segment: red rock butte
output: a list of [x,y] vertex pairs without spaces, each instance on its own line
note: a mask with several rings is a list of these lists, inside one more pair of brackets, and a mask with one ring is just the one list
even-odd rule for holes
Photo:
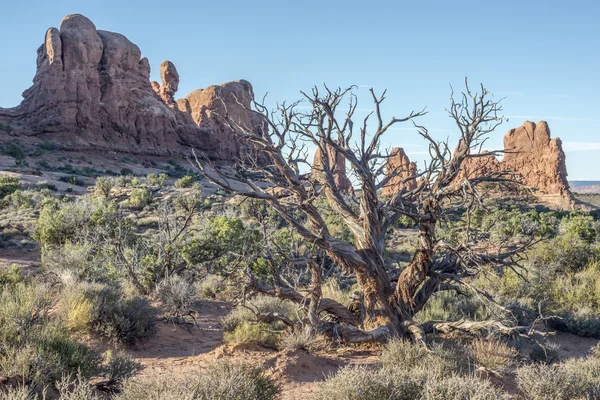
[[152,155],[188,154],[192,148],[204,151],[211,159],[230,162],[237,156],[248,153],[248,146],[234,138],[234,133],[220,116],[224,115],[223,110],[227,108],[229,116],[239,124],[260,133],[260,125],[248,110],[253,95],[251,83],[241,80],[194,91],[184,99],[176,101],[174,97],[179,85],[179,75],[173,63],[166,61],[160,65],[161,84],[150,81],[150,64],[136,45],[120,34],[96,29],[91,20],[76,13],[64,18],[59,28],[49,28],[37,53],[37,67],[32,86],[23,93],[24,99],[20,105],[7,109],[0,108],[0,122],[8,122],[17,127],[14,134],[55,141],[63,147],[72,150],[113,151]]

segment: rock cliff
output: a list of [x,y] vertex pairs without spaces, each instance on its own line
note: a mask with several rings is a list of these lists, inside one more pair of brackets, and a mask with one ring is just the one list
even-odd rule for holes
[[[331,147],[327,149],[328,162],[330,166],[333,166],[332,171],[335,185],[340,191],[349,192],[352,190],[352,183],[348,178],[346,172],[345,158],[340,154],[334,151]],[[323,159],[321,149],[317,148],[312,166],[311,174],[316,183],[321,183],[326,179],[323,175],[322,168]]]
[[[23,93],[24,99],[20,105],[11,109],[0,109],[0,117],[20,127],[16,134],[38,137],[42,140],[51,140],[68,149],[79,150],[115,151],[154,155],[187,154],[193,148],[203,151],[213,159],[232,163],[234,156],[245,152],[245,144],[223,133],[228,129],[223,121],[210,113],[218,105],[227,104],[233,100],[220,86],[212,86],[202,91],[203,95],[197,98],[192,94],[191,106],[180,111],[174,97],[179,85],[179,76],[173,63],[166,61],[161,64],[160,73],[162,84],[150,81],[150,65],[138,47],[121,34],[98,30],[90,20],[79,14],[66,16],[59,28],[48,28],[43,43],[37,51],[37,68],[32,86]],[[222,85],[222,87],[236,86],[236,96],[249,103],[253,90],[247,81]],[[231,103],[228,108],[236,109],[238,103]],[[206,95],[215,91],[213,96]]]

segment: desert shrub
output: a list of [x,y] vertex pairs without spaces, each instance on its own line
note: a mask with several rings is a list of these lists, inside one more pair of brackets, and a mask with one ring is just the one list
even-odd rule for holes
[[64,245],[68,241],[75,241],[85,236],[97,228],[109,228],[110,224],[115,225],[119,219],[118,211],[114,202],[109,202],[104,199],[95,197],[82,197],[73,202],[69,202],[53,203],[46,205],[41,209],[40,214],[34,235],[35,239],[39,241],[43,250],[51,247]]
[[140,296],[126,297],[119,286],[109,286],[97,283],[77,282],[65,289],[59,305],[63,318],[70,329],[75,330],[84,330],[98,333],[123,343],[132,345],[149,337],[154,333],[155,325],[155,312],[146,299]]
[[565,369],[563,365],[557,364],[549,365],[535,364],[528,366],[524,366],[517,369],[516,374],[518,387],[527,399],[534,400],[546,400],[550,399],[561,400],[569,400],[580,397],[584,389],[584,384],[575,372]]
[[596,357],[588,357],[583,359],[578,359],[574,358],[570,359],[563,364],[565,370],[576,374],[582,384],[586,399],[600,399],[600,360]]
[[207,274],[203,279],[198,282],[197,287],[199,294],[200,298],[216,298],[217,294],[221,293],[225,290],[226,286],[225,280],[217,275],[211,274]]
[[36,400],[39,398],[26,386],[20,386],[15,388],[11,387],[8,388],[6,393],[3,394],[2,400]]
[[225,332],[232,332],[239,326],[243,323],[251,320],[254,318],[254,314],[248,309],[241,307],[236,307],[230,312],[222,319],[221,324]]
[[195,180],[194,176],[188,175],[178,179],[174,182],[174,186],[177,188],[188,188],[192,187],[195,181]]
[[0,338],[2,342],[9,343],[16,341],[24,341],[27,337],[32,329],[47,322],[47,315],[51,305],[51,296],[46,286],[33,286],[27,283],[23,282],[10,286],[6,286],[0,287]]
[[531,360],[537,363],[542,363],[549,364],[557,362],[559,359],[560,351],[560,347],[557,343],[549,342],[544,344],[540,343],[536,343],[532,348],[530,352],[530,356]]
[[58,190],[56,186],[56,185],[53,184],[46,180],[42,181],[39,181],[35,183],[35,188],[36,190],[47,189],[52,191],[56,191]]
[[64,274],[71,274],[77,278],[92,281],[107,281],[117,279],[117,271],[104,259],[98,256],[98,252],[94,245],[86,241],[73,243],[69,241],[62,246],[49,248],[43,252],[42,258],[45,269],[55,274],[60,277]]
[[164,304],[170,319],[178,320],[184,316],[191,314],[198,300],[196,287],[180,275],[171,275],[160,282],[156,288],[156,293],[158,297]]
[[468,345],[468,347],[471,358],[479,365],[488,369],[502,374],[514,363],[519,353],[517,350],[500,341],[492,339],[488,340],[476,339]]
[[553,317],[548,320],[548,325],[553,328],[558,330],[572,333],[580,336],[587,337],[600,338],[600,316],[596,313],[589,309],[584,308],[572,313],[561,313],[560,316]]
[[327,338],[315,332],[307,326],[302,329],[297,329],[292,332],[285,333],[279,342],[279,348],[285,350],[294,351],[302,349],[310,353],[313,353],[324,350],[328,348],[329,342]]
[[13,265],[8,267],[0,267],[0,288],[6,285],[13,286],[24,281],[25,279],[20,269],[17,265]]
[[103,354],[103,363],[102,374],[107,380],[109,385],[119,385],[136,374],[142,369],[142,365],[129,356],[122,354],[113,355],[112,351],[109,350]]
[[39,361],[36,349],[30,345],[26,345],[18,347],[5,344],[0,349],[0,371],[3,376],[12,377],[18,377],[25,382],[36,381],[40,381]]
[[530,264],[532,268],[540,272],[546,271],[555,272],[577,272],[584,268],[592,258],[594,254],[590,245],[577,235],[573,234],[564,234],[549,241],[545,241],[538,244],[533,250],[530,255]]
[[120,175],[123,176],[130,176],[134,175],[134,173],[132,169],[128,168],[122,168],[120,171]]
[[419,322],[425,322],[433,320],[457,320],[463,318],[471,320],[484,320],[490,318],[490,310],[480,299],[472,295],[458,295],[445,291],[438,293],[430,299],[419,313],[414,318]]
[[96,179],[96,181],[94,189],[96,193],[107,198],[109,198],[112,190],[115,184],[114,180],[110,178],[101,176]]
[[422,398],[425,400],[496,400],[509,399],[509,396],[500,389],[494,386],[491,382],[471,376],[452,376],[444,379],[431,379],[427,381],[426,389]]
[[127,201],[127,206],[134,209],[141,209],[143,208],[152,202],[152,194],[147,190],[143,188],[138,188],[133,190],[132,190]]
[[44,381],[49,382],[56,382],[66,376],[73,376],[77,374],[86,379],[94,376],[99,373],[101,369],[100,365],[101,359],[98,353],[89,347],[76,341],[70,337],[67,331],[62,328],[55,326],[48,326],[38,332],[33,342],[36,349],[37,356],[40,360],[41,370],[45,373]]
[[561,221],[561,227],[564,231],[566,235],[572,235],[578,237],[585,242],[589,244],[593,243],[597,237],[596,224],[593,217],[590,215],[586,215],[580,212],[573,212],[566,218]]
[[84,183],[78,176],[74,175],[69,175],[71,176],[61,176],[59,179],[59,180],[69,184],[72,185],[78,186],[82,186],[85,184]]
[[239,364],[221,360],[211,366],[201,374],[182,381],[166,374],[138,380],[131,380],[125,383],[122,393],[115,399],[122,400],[156,399],[171,400],[270,400],[278,398],[279,388],[272,379],[266,376],[261,368],[243,364]]
[[279,338],[271,331],[269,325],[265,323],[253,323],[244,321],[231,332],[225,332],[224,337],[225,342],[231,345],[258,345],[266,347],[276,347]]
[[75,379],[68,377],[63,377],[56,385],[60,395],[60,400],[102,400],[102,398],[88,381],[88,380],[78,375]]
[[152,186],[157,185],[163,187],[166,182],[168,178],[168,175],[163,173],[157,174],[151,173],[147,175],[146,180],[147,184]]
[[221,270],[230,264],[237,256],[229,256],[233,253],[240,254],[255,254],[259,253],[260,233],[254,228],[249,226],[245,226],[242,220],[236,217],[231,217],[224,215],[220,215],[208,221],[208,223],[201,227],[200,232],[189,240],[181,250],[181,255],[188,265],[197,265],[210,262],[210,267],[217,271]]
[[45,140],[47,141],[42,142],[39,146],[41,149],[49,151],[53,151],[57,149],[57,147],[56,143],[49,140]]
[[19,189],[20,185],[18,178],[13,177],[6,175],[0,174],[0,199],[4,198],[5,196],[9,195]]
[[425,362],[427,363],[430,373],[442,376],[446,376],[455,373],[469,371],[468,358],[440,345],[434,344],[433,349],[430,350],[421,345],[412,343],[403,339],[393,339],[386,344],[383,349],[381,359],[383,366],[389,368],[394,368],[398,366],[408,369],[412,369],[417,368]]
[[349,400],[412,400],[421,398],[427,375],[424,370],[411,370],[399,368],[395,369],[372,369],[362,366],[347,366],[340,370],[334,375],[329,376],[327,380],[319,388],[318,398],[322,400],[340,399]]

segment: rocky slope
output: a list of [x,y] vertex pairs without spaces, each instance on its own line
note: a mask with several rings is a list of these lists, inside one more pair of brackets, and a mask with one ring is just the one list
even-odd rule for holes
[[[95,25],[83,15],[68,15],[61,23],[60,29],[50,28],[46,33],[44,42],[38,50],[37,69],[32,86],[23,93],[23,102],[15,108],[0,110],[0,121],[15,127],[13,135],[33,136],[57,142],[60,146],[74,150],[87,150],[114,151],[153,155],[184,154],[195,148],[205,152],[215,160],[231,161],[233,156],[245,152],[244,144],[233,139],[232,131],[218,118],[209,113],[219,104],[231,102],[233,97],[220,95],[235,93],[236,97],[246,100],[252,97],[252,87],[247,81],[241,81],[207,88],[214,96],[201,96],[188,108],[180,111],[174,98],[179,82],[177,70],[171,62],[166,61],[161,64],[161,84],[150,82],[150,65],[137,46],[120,34],[96,29]],[[255,122],[246,110],[237,112],[243,123],[251,125]],[[194,118],[195,114],[209,117]],[[239,107],[236,102],[231,108]]]

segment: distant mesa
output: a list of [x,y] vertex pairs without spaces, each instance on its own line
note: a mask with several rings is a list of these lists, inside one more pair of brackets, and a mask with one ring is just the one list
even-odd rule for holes
[[216,115],[225,105],[240,124],[253,128],[257,122],[248,111],[239,105],[232,94],[245,106],[249,106],[253,88],[248,81],[231,82],[220,86],[212,86],[204,90],[205,94],[198,96],[196,91],[186,97],[182,108],[175,99],[179,84],[179,75],[174,64],[166,60],[159,66],[162,83],[150,82],[150,65],[138,47],[121,34],[100,30],[86,17],[75,14],[66,16],[59,28],[47,29],[44,41],[37,52],[37,68],[32,86],[23,93],[23,102],[15,108],[0,109],[0,120],[14,123],[18,128],[14,134],[38,137],[43,140],[53,140],[73,150],[105,150],[153,155],[186,154],[193,148],[203,151],[215,160],[231,161],[233,156],[250,151],[244,143],[234,140],[232,130]]

